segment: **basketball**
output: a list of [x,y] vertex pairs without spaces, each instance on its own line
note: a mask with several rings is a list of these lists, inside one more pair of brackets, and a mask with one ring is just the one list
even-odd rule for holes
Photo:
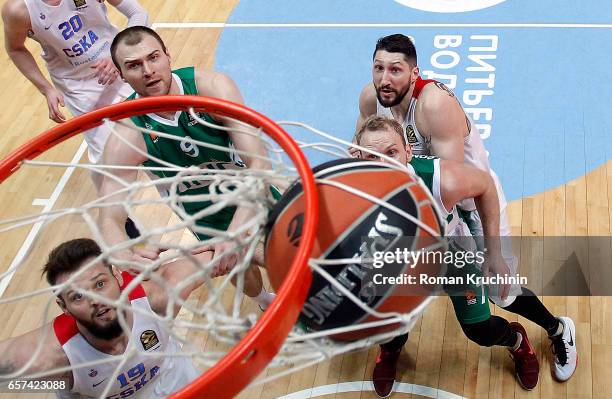
[[[395,278],[411,274],[439,275],[441,266],[423,262],[411,265],[401,262],[385,262],[383,266],[371,261],[376,254],[406,249],[412,251],[435,246],[444,231],[428,192],[412,175],[384,164],[356,159],[341,159],[325,163],[313,169],[319,197],[320,214],[315,246],[310,258],[327,261],[345,259],[355,260],[320,266],[337,282],[358,298],[364,304],[379,312],[392,312],[407,313],[414,309],[431,294],[432,287],[415,283],[381,283],[383,277]],[[286,192],[272,211],[268,225],[265,248],[266,265],[270,281],[275,291],[280,288],[299,243],[304,215],[304,200],[301,184],[294,184]],[[309,330],[318,331],[379,320],[360,307],[323,276],[313,270],[313,280],[299,319]],[[347,341],[359,339],[396,328],[398,324],[393,324],[332,335],[335,340]],[[413,216],[411,221],[404,212]]]

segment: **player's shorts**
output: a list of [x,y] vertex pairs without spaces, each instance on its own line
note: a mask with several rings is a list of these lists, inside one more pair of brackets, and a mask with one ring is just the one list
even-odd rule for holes
[[480,269],[474,265],[466,265],[460,269],[450,265],[447,270],[446,277],[452,277],[463,278],[464,282],[459,284],[448,284],[444,285],[444,290],[450,297],[453,305],[457,320],[463,324],[472,324],[488,320],[491,316],[488,297],[488,288],[484,285],[478,285],[467,281],[467,275],[473,275],[478,276],[482,275]]
[[[210,228],[221,231],[226,231],[231,223],[234,214],[236,210],[236,207],[227,207],[215,214],[205,218],[200,219],[196,221],[196,226]],[[278,188],[274,186],[270,186],[269,198],[275,202],[279,200],[282,194]],[[213,238],[211,236],[192,230],[192,232],[200,242]]]
[[[63,93],[65,104],[70,111],[75,117],[91,111],[120,101],[130,95],[133,91],[129,85],[118,78],[110,85],[102,85],[97,83],[97,78],[94,76],[84,79],[52,78],[54,86]],[[104,147],[110,133],[109,127],[103,124],[84,133],[84,137],[88,147],[88,157],[91,163],[97,163],[100,159],[102,155]]]

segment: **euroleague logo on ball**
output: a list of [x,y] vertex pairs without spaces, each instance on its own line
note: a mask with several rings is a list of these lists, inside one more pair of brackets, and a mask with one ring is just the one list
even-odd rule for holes
[[289,240],[293,246],[298,247],[300,242],[300,239],[302,235],[302,231],[304,223],[304,213],[299,213],[292,219],[288,227],[287,236]]
[[507,0],[472,0],[468,1],[446,0],[395,0],[395,2],[414,9],[425,11],[443,13],[451,13],[466,12],[484,9],[504,2]]

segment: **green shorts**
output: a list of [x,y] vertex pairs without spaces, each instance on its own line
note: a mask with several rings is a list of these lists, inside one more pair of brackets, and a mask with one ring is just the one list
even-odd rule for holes
[[[197,226],[211,228],[222,231],[226,231],[231,223],[237,207],[229,207],[223,209],[217,213],[195,221]],[[270,186],[270,199],[275,203],[279,200],[282,194],[278,188],[274,186]],[[203,241],[211,239],[212,237],[192,230],[193,233],[199,241]]]
[[472,324],[488,320],[491,316],[488,295],[488,288],[484,285],[477,285],[476,283],[468,281],[467,276],[471,274],[480,276],[483,273],[474,265],[467,265],[462,268],[457,268],[454,266],[449,266],[445,277],[454,277],[457,283],[455,284],[446,284],[444,287],[445,292],[450,296],[458,322],[465,324]]

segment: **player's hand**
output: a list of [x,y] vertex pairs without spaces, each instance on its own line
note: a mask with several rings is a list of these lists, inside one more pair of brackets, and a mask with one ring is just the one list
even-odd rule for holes
[[58,90],[55,87],[51,87],[43,93],[45,95],[48,107],[49,114],[49,118],[57,123],[62,123],[66,121],[66,118],[60,109],[60,106],[63,107],[65,106],[63,94]]
[[216,277],[228,274],[236,264],[239,258],[246,252],[246,248],[242,249],[237,249],[237,243],[233,241],[225,241],[214,245],[214,251],[213,262],[218,262],[217,264],[211,273],[211,277]]
[[[483,274],[488,277],[492,276],[503,277],[508,277],[510,274],[510,269],[501,254],[487,254],[483,267]],[[508,296],[511,286],[508,284],[495,284],[495,291],[502,300],[505,300]],[[493,288],[491,285],[489,288]]]
[[[358,149],[354,147],[350,146],[348,149],[348,153],[349,153],[351,157],[356,158],[361,158],[361,151]],[[353,139],[353,144],[355,144],[355,142]]]
[[[127,249],[114,254],[117,258],[139,264],[144,268],[146,267],[159,258],[160,253],[165,251],[168,249],[163,247],[141,246],[136,246],[131,249]],[[143,269],[132,266],[117,266],[120,270],[125,271],[134,276],[139,275]]]
[[98,83],[104,85],[109,85],[113,83],[117,78],[119,76],[119,72],[112,61],[111,57],[107,57],[101,59],[94,62],[90,67],[96,70],[96,74],[95,75],[98,79]]
[[210,251],[214,251],[214,245],[207,245],[209,244],[201,246],[195,248],[191,250],[191,254],[194,255],[202,254],[202,253]]
[[[206,245],[200,246],[191,250],[191,255],[198,255],[202,254],[206,252],[213,252],[213,257],[209,260],[212,262],[214,258],[215,250],[216,246],[208,244]],[[212,270],[209,277],[215,278],[226,274],[230,271],[218,264]]]

